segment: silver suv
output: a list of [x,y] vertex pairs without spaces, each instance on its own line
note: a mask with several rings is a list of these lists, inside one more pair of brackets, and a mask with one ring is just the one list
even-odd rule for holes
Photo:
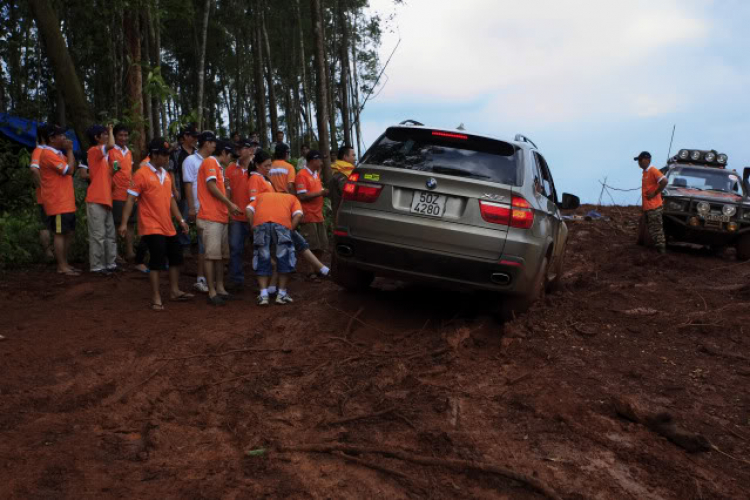
[[545,290],[555,286],[561,277],[568,230],[559,209],[576,209],[580,203],[577,197],[565,193],[559,203],[549,166],[533,142],[520,134],[512,141],[471,134],[461,130],[434,129],[410,120],[387,129],[366,153],[346,184],[334,231],[333,277],[338,284],[350,290],[360,290],[369,286],[376,276],[388,276],[407,281],[426,281],[452,288],[501,292],[506,297],[498,302],[499,311],[505,315],[523,312]]

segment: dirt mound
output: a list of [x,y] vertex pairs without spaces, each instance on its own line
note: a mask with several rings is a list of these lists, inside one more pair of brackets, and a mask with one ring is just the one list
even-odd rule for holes
[[500,325],[487,315],[476,296],[382,281],[366,294],[350,295],[330,283],[316,284],[293,280],[294,307],[255,307],[251,288],[224,309],[209,308],[204,302],[170,303],[164,315],[148,311],[147,283],[128,274],[107,278],[62,279],[47,271],[12,272],[0,277],[2,325],[0,347],[0,498],[158,497],[181,498],[481,498],[656,499],[745,498],[750,488],[750,343],[744,330],[750,319],[749,264],[736,263],[730,251],[719,258],[696,249],[672,249],[665,257],[634,245],[637,209],[605,209],[606,219],[572,222],[563,288],[511,323]]

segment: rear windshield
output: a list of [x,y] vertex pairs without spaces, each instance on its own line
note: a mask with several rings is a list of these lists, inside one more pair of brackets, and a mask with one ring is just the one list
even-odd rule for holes
[[485,180],[510,185],[520,185],[519,161],[516,147],[506,142],[450,132],[395,127],[389,129],[366,153],[361,162],[363,164],[377,165]]

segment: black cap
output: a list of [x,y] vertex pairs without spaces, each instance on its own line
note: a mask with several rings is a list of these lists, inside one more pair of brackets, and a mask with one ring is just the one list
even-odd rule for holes
[[179,133],[179,137],[184,137],[185,135],[189,135],[194,137],[198,137],[200,135],[194,123],[191,123],[186,125],[181,129]]
[[310,150],[306,156],[306,160],[309,162],[314,160],[321,159],[323,158],[321,154],[316,150]]
[[218,140],[216,144],[215,154],[219,154],[223,151],[230,153],[234,153],[234,146],[232,142],[228,140]]
[[236,143],[236,147],[241,149],[242,148],[249,148],[256,147],[260,144],[256,141],[252,140],[248,138],[243,137]]
[[638,161],[641,159],[651,159],[651,155],[649,152],[645,151],[642,151],[638,156],[634,158],[634,161]]
[[198,137],[198,141],[202,144],[206,142],[217,142],[217,138],[213,131],[203,131]]
[[171,151],[171,147],[164,137],[158,137],[151,140],[148,145],[148,150],[150,155],[169,155]]
[[57,125],[50,125],[47,129],[46,136],[47,134],[47,138],[51,138],[51,137],[59,135],[63,135],[66,133],[66,129]]

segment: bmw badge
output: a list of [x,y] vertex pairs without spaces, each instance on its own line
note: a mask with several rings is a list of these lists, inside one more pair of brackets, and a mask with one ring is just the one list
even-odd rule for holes
[[432,178],[431,178],[426,181],[426,185],[427,189],[432,190],[433,190],[437,187],[437,183],[436,179]]

